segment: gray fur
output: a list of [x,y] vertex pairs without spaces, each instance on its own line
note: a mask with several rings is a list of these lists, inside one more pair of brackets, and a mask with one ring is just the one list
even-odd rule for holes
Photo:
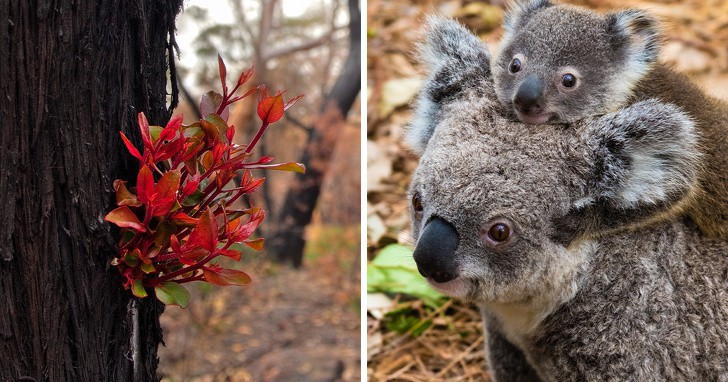
[[[582,118],[605,114],[639,101],[655,98],[678,106],[694,120],[703,156],[701,170],[690,198],[680,206],[700,228],[702,233],[714,238],[728,238],[728,119],[728,104],[708,96],[684,76],[657,61],[661,41],[658,21],[643,11],[632,9],[602,15],[587,9],[540,0],[516,3],[506,17],[504,35],[498,55],[491,64],[498,99],[513,117],[532,124],[553,123],[572,123]],[[564,73],[576,74],[577,86],[569,88],[560,85]],[[521,69],[514,73],[508,70],[514,57],[522,61]],[[640,180],[650,184],[650,178]]]
[[508,12],[506,13],[504,21],[504,27],[506,34],[506,36],[517,33],[520,29],[524,27],[529,18],[536,12],[541,9],[553,6],[553,3],[549,0],[534,0],[529,2],[523,1],[520,2],[514,1],[510,3]]
[[[537,129],[504,116],[495,95],[491,75],[471,67],[489,62],[474,62],[448,49],[439,59],[480,77],[467,80],[481,87],[461,87],[452,97],[418,107],[416,119],[438,115],[427,124],[414,124],[408,134],[423,143],[418,150],[422,156],[408,192],[421,198],[423,210],[411,212],[415,238],[434,217],[452,224],[458,235],[458,247],[430,264],[417,264],[420,268],[441,266],[456,270],[452,280],[431,284],[442,292],[479,305],[486,322],[489,367],[496,381],[703,381],[728,380],[728,241],[705,239],[691,221],[665,212],[676,209],[692,190],[702,161],[694,122],[676,106],[649,99],[603,116],[586,118],[570,126],[544,125]],[[496,246],[485,238],[494,223],[506,222],[514,232],[510,239]],[[444,30],[461,28],[452,21],[429,21]],[[431,75],[424,89],[439,87],[438,76]],[[465,57],[488,56],[485,46],[479,54],[471,51]],[[426,44],[442,44],[437,38],[430,38]],[[441,46],[428,46],[426,50],[439,51]],[[419,97],[430,98],[425,90]]]
[[[526,77],[530,75],[540,78],[544,85],[541,102],[544,109],[551,117],[548,123],[569,123],[584,117],[603,114],[618,109],[629,99],[638,81],[646,74],[657,59],[660,42],[658,22],[642,10],[629,10],[604,16],[582,8],[552,3],[542,0],[528,2],[515,3],[507,16],[504,24],[506,31],[497,57],[492,62],[496,91],[500,101],[516,113],[513,103],[517,90]],[[572,89],[565,89],[559,86],[561,76],[566,73],[577,74],[577,86]],[[516,73],[509,73],[508,65],[516,55],[524,62],[522,70]],[[519,119],[529,122],[528,117],[520,114]]]

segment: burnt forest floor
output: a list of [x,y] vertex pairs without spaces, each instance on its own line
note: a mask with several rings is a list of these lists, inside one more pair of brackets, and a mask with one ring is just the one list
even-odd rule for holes
[[188,308],[168,307],[162,317],[165,345],[159,348],[160,365],[157,373],[167,382],[190,381],[297,381],[305,382],[359,381],[361,365],[360,346],[360,314],[359,227],[341,228],[319,228],[312,235],[318,242],[308,246],[305,265],[299,270],[257,259],[243,263],[240,267],[251,274],[254,282],[244,287],[217,287],[198,283],[191,288],[192,302]]

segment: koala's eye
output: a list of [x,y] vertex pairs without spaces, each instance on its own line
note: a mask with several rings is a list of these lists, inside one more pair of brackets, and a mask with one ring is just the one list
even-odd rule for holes
[[511,228],[507,224],[500,222],[492,225],[488,231],[488,237],[492,240],[498,243],[501,243],[506,241],[510,238],[511,234]]
[[567,73],[562,76],[561,82],[564,87],[570,88],[575,86],[577,81],[576,77],[572,74],[571,73]]
[[519,58],[513,58],[513,59],[510,63],[508,68],[510,73],[514,74],[520,71],[522,67],[522,64]]
[[411,203],[413,208],[415,212],[419,212],[418,213],[423,211],[423,207],[421,199],[421,196],[419,192],[415,192],[412,197]]
[[506,248],[513,243],[517,235],[513,225],[509,219],[502,217],[491,220],[481,227],[481,239],[484,244],[494,250],[501,250]]

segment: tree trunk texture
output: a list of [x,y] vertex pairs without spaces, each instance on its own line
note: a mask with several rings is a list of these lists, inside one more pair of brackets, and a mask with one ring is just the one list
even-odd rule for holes
[[302,266],[305,243],[304,230],[311,220],[335,145],[342,130],[345,119],[361,88],[361,50],[360,12],[358,0],[348,0],[348,7],[350,16],[349,31],[350,44],[346,62],[332,89],[323,102],[321,112],[313,124],[310,137],[301,160],[306,167],[306,175],[297,174],[291,189],[288,193],[282,209],[276,220],[278,229],[269,241],[269,251],[274,259],[298,267]]
[[[153,124],[164,124],[169,117],[166,90],[168,63],[174,42],[175,17],[183,1],[105,0],[88,1],[66,0],[0,0],[0,121],[0,218],[3,223],[0,233],[0,381],[156,381],[157,348],[162,339],[159,317],[164,307],[152,297],[135,302],[130,292],[123,290],[117,270],[108,264],[115,251],[116,233],[102,218],[114,206],[113,179],[134,179],[138,164],[124,149],[118,131],[122,130],[140,147],[140,138],[135,115],[143,110]],[[132,336],[140,340],[132,345]]]

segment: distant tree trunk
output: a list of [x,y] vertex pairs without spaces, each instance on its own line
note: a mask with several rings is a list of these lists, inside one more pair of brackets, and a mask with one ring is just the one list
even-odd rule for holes
[[166,106],[167,65],[172,51],[175,18],[183,1],[105,0],[86,1],[64,0],[0,0],[0,75],[0,219],[3,223],[0,233],[0,381],[156,381],[157,349],[162,337],[158,319],[164,307],[152,297],[137,301],[123,288],[117,270],[108,264],[115,251],[114,233],[102,217],[114,206],[112,182],[115,178],[135,179],[136,160],[125,152],[119,136],[120,129],[142,146],[135,120],[137,112],[144,111],[152,123],[164,124],[171,112]]
[[302,263],[305,243],[304,229],[310,223],[334,147],[343,127],[343,123],[361,88],[361,54],[360,10],[358,0],[348,0],[348,7],[350,16],[349,35],[350,46],[346,62],[330,93],[326,96],[319,115],[313,123],[311,135],[300,161],[305,164],[307,171],[305,175],[297,175],[293,185],[287,196],[280,214],[276,218],[278,228],[269,241],[269,249],[274,259],[300,267]]

